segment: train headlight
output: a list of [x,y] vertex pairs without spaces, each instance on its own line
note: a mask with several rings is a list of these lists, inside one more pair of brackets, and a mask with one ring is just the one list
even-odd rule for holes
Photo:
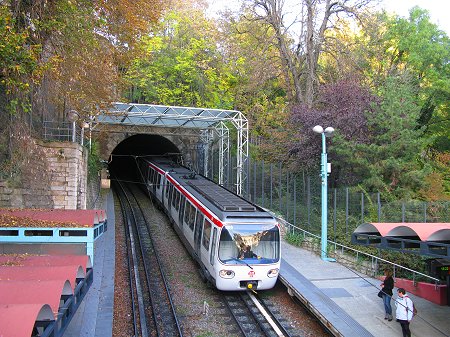
[[230,279],[234,277],[235,275],[234,271],[230,270],[220,270],[219,275],[221,277],[226,279]]
[[277,268],[273,269],[272,269],[268,271],[267,276],[270,278],[276,277],[278,275],[279,271],[279,269]]

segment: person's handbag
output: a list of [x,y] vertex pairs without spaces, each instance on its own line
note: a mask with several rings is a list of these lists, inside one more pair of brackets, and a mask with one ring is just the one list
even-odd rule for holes
[[380,290],[377,296],[381,298],[383,297],[383,292]]

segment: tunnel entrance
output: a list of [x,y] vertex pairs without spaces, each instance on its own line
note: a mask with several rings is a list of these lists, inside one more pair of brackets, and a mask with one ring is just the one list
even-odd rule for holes
[[[248,121],[241,111],[204,108],[168,106],[148,104],[125,103],[115,102],[111,107],[92,117],[90,123],[89,134],[107,134],[107,138],[112,139],[114,135],[131,133],[138,135],[150,134],[155,135],[162,134],[185,139],[191,139],[188,144],[178,144],[173,141],[186,157],[188,152],[194,154],[192,158],[186,158],[194,170],[210,178],[215,178],[214,170],[217,170],[217,182],[222,185],[231,185],[237,194],[242,194],[248,176],[248,153],[249,149],[248,128]],[[166,149],[147,149],[144,143],[137,142],[136,147],[128,154],[137,155],[151,151],[162,152]],[[121,145],[116,149],[107,151],[119,155],[122,147],[127,145]],[[232,145],[236,147],[236,155],[233,160],[230,150]],[[236,129],[235,133],[230,133],[230,129]],[[236,178],[233,182],[231,176]],[[188,147],[187,152],[184,146]],[[168,143],[163,141],[163,145]]]
[[143,156],[153,156],[164,155],[170,153],[180,153],[180,151],[171,141],[161,135],[139,134],[127,138],[117,145],[111,154],[109,165],[109,169],[112,179],[117,179],[128,182],[139,182],[141,178],[136,163],[136,157]]

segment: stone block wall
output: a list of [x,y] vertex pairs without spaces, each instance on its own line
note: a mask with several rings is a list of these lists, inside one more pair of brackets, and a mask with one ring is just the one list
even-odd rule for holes
[[0,181],[0,207],[27,208],[83,209],[86,209],[87,179],[87,152],[78,143],[64,142],[43,142],[33,140],[28,144],[32,148],[29,152],[29,157],[27,163],[22,169],[22,176],[20,184],[14,184],[17,186],[11,186],[5,181]]

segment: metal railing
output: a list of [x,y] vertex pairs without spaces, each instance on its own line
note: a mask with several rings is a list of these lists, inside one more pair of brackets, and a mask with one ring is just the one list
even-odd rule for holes
[[62,122],[44,121],[44,128],[43,133],[44,140],[51,141],[70,142],[74,142],[78,143],[82,146],[84,145],[85,129],[79,126],[78,126],[76,122]]
[[[394,279],[396,276],[397,272],[401,270],[405,274],[411,274],[410,280],[411,279],[415,285],[418,278],[425,279],[430,283],[434,283],[436,288],[443,281],[425,274],[400,265],[371,254],[366,253],[330,240],[327,240],[329,249],[334,251],[333,257],[347,259],[353,256],[355,260],[351,262],[355,265],[361,263],[361,259],[371,262],[368,266],[372,273],[371,277],[376,277],[377,275],[381,275],[380,270],[380,266],[383,266],[384,271],[386,264],[392,268]],[[321,236],[312,233],[296,226],[290,223],[285,220],[274,215],[281,224],[285,228],[287,232],[292,233],[298,232],[306,239],[308,236],[317,242],[320,242]],[[320,244],[316,246],[320,255]],[[327,253],[332,256],[333,251]]]

